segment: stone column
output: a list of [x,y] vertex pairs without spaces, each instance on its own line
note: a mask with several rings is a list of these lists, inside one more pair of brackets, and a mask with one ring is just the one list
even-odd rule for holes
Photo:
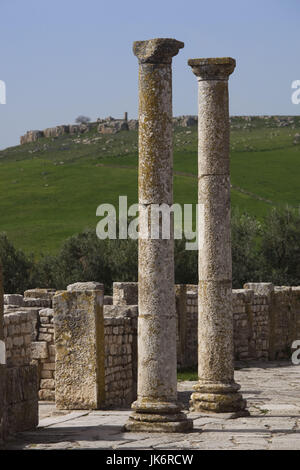
[[86,283],[77,283],[67,286],[67,290],[53,297],[56,356],[55,375],[56,382],[55,397],[57,409],[99,409],[105,402],[104,334],[103,303],[103,284],[88,282]]
[[5,407],[6,384],[6,375],[5,354],[4,331],[4,320],[3,316],[4,304],[3,298],[4,294],[3,287],[2,264],[0,258],[0,445],[5,436],[4,437],[5,431],[5,417],[6,419],[5,413],[6,405]]
[[132,405],[134,412],[125,426],[126,431],[181,432],[192,428],[192,423],[181,410],[181,406],[177,403],[176,350],[176,316],[174,282],[174,250],[173,229],[172,227],[170,239],[162,239],[160,222],[159,239],[141,238],[141,232],[147,231],[154,204],[165,204],[170,207],[173,201],[173,188],[172,177],[173,165],[172,142],[172,72],[171,65],[172,59],[185,44],[173,39],[155,39],[151,40],[135,42],[133,48],[134,54],[139,58],[139,196],[140,210],[139,227],[140,231],[139,246],[139,282],[138,303],[139,307],[138,328],[138,399]]
[[198,145],[198,202],[200,206],[199,229],[199,249],[198,322],[198,368],[199,380],[191,397],[192,409],[199,411],[226,412],[242,412],[246,406],[246,402],[238,391],[240,387],[234,380],[232,289],[232,272],[230,222],[230,167],[229,144],[230,128],[228,98],[228,78],[235,68],[235,60],[231,58],[211,58],[207,59],[190,59],[188,63],[197,77],[199,86]]

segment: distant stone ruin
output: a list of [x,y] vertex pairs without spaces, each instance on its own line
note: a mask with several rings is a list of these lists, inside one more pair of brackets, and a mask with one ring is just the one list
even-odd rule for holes
[[[78,136],[87,132],[96,127],[99,134],[116,134],[117,132],[124,131],[138,130],[138,120],[134,119],[128,120],[128,113],[125,111],[123,119],[117,119],[110,116],[104,119],[99,118],[94,122],[80,124],[60,125],[42,130],[30,130],[24,135],[20,137],[20,145],[35,142],[42,138],[57,138],[63,135],[67,135]],[[230,121],[231,129],[253,129],[259,127],[262,120],[265,127],[275,128],[290,127],[294,129],[299,127],[300,120],[295,116],[231,116]],[[172,118],[173,127],[184,127],[182,128],[197,126],[198,122],[198,116],[194,115],[183,115]],[[300,144],[299,134],[295,134],[294,139],[294,144]]]

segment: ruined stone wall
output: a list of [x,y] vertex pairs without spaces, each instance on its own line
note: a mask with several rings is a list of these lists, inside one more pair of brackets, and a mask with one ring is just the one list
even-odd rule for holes
[[191,366],[197,363],[197,354],[198,342],[197,338],[198,318],[198,311],[197,292],[189,290],[187,292],[187,328],[185,344],[186,355],[185,366]]
[[4,329],[6,349],[7,366],[30,366],[34,372],[37,383],[37,387],[35,401],[38,396],[40,400],[55,400],[55,383],[54,379],[55,369],[55,354],[53,320],[52,299],[55,291],[50,289],[33,289],[25,292],[24,295],[8,294],[4,296]]
[[290,349],[291,345],[294,340],[300,339],[300,286],[296,287],[275,287],[271,297],[270,331],[270,350],[269,359],[280,359],[290,357],[291,353]]
[[137,374],[137,308],[130,309],[118,308],[109,305],[104,307],[104,328],[105,350],[105,403],[107,407],[118,406],[129,406],[136,398]]
[[32,342],[31,346],[32,362],[37,364],[39,389],[39,400],[54,401],[55,399],[55,350],[54,337],[53,314],[53,309],[47,308],[48,309],[43,309],[38,312],[38,317],[37,336],[36,341]]
[[[300,287],[275,287],[269,283],[250,283],[245,285],[245,289],[233,289],[234,343],[234,354],[236,360],[260,360],[291,359],[291,346],[293,341],[300,338]],[[196,333],[198,326],[197,313],[197,295],[195,291],[187,294],[187,312],[190,316],[187,323],[190,327],[186,337],[186,346],[187,354],[185,363],[180,364],[186,366],[195,365],[197,361],[197,342]]]
[[260,294],[255,294],[251,289],[240,289],[238,290],[233,290],[233,305],[234,327],[234,351],[236,360],[253,360],[268,359],[269,351],[269,321],[270,303],[268,297]]
[[[26,132],[26,134],[20,137],[20,145],[28,143],[35,142],[44,137],[49,138],[56,138],[65,134],[76,135],[88,132],[92,127],[97,127],[98,132],[102,134],[113,134],[122,130],[138,130],[138,119],[127,120],[124,116],[124,119],[116,119],[109,117],[104,119],[98,118],[96,122],[90,122],[86,124],[82,124],[60,125],[42,130],[31,130]],[[230,119],[231,129],[248,129],[260,127],[260,121],[264,120],[264,126],[272,128],[289,127],[293,129],[300,126],[296,116],[232,116]],[[173,117],[173,127],[188,127],[196,126],[198,122],[198,116],[190,115]],[[300,136],[297,132],[294,136],[294,144],[299,144],[299,140]]]
[[[9,397],[13,397],[8,405],[13,421],[9,426],[13,429],[20,428],[20,421],[25,423],[28,419],[19,411],[25,408],[23,397],[28,401],[29,422],[33,422],[36,408],[37,398],[32,391],[36,379],[38,386],[38,396],[40,400],[55,400],[55,350],[52,299],[55,291],[37,289],[25,292],[24,297],[20,295],[4,295],[4,334],[8,375]],[[252,284],[245,284],[245,289],[233,290],[234,342],[235,359],[244,361],[257,360],[290,359],[291,355],[291,346],[293,341],[300,338],[300,287],[275,287],[271,284],[264,283]],[[113,297],[105,297],[104,314],[105,382],[105,406],[110,407],[128,406],[136,399],[137,369],[137,347],[138,283],[114,283]],[[198,309],[197,286],[176,286],[177,332],[177,355],[179,367],[192,367],[197,365],[197,349]],[[19,422],[16,416],[21,416]]]
[[9,366],[18,366],[29,365],[31,361],[31,344],[32,338],[33,318],[34,312],[22,311],[4,314],[4,339],[6,347],[6,364]]
[[[36,289],[25,292],[24,297],[20,295],[5,295],[6,312],[5,319],[6,346],[8,359],[13,365],[33,364],[37,367],[38,395],[40,400],[55,401],[55,350],[53,316],[52,301],[55,291]],[[131,301],[127,291],[123,301],[122,289],[115,288],[118,292],[119,305],[106,305],[104,313],[105,341],[105,385],[106,397],[105,406],[109,407],[118,406],[129,406],[136,397],[136,391],[137,373],[136,369],[137,361],[137,307],[128,308],[126,303]],[[128,291],[133,289],[129,282]],[[113,299],[107,299],[111,304]]]
[[3,319],[4,329],[4,338],[6,353],[5,379],[6,384],[4,401],[5,405],[4,436],[5,440],[9,436],[21,431],[33,429],[38,423],[38,382],[37,369],[35,365],[31,363],[31,344],[37,334],[37,308],[24,307],[23,296],[4,296],[4,315]]
[[[300,287],[275,287],[269,283],[246,283],[243,289],[233,289],[234,344],[235,360],[262,360],[289,359],[291,355],[291,346],[293,341],[300,338]],[[198,297],[196,284],[185,286],[176,286],[177,331],[177,358],[179,367],[191,367],[197,364]],[[115,305],[123,305],[137,303],[138,292],[138,283],[114,283],[113,300]]]

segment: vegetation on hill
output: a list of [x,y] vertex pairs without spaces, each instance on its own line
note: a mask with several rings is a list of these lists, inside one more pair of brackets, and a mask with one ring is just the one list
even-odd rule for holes
[[[98,219],[96,209],[101,203],[113,203],[117,208],[119,195],[128,195],[128,205],[137,202],[137,177],[138,155],[137,131],[123,131],[109,135],[98,134],[96,126],[92,126],[88,133],[77,135],[65,135],[55,138],[41,138],[36,142],[10,148],[0,151],[0,208],[1,218],[0,231],[8,235],[0,239],[18,253],[16,262],[23,274],[10,285],[6,287],[6,291],[23,290],[24,285],[51,284],[55,287],[64,287],[68,281],[91,278],[93,274],[110,285],[113,280],[134,280],[136,275],[136,250],[134,242],[118,246],[112,242],[103,242],[101,248],[97,239],[93,239]],[[291,118],[277,117],[231,117],[231,171],[233,219],[233,254],[235,287],[240,286],[244,280],[273,280],[278,283],[295,283],[300,281],[297,269],[299,238],[297,215],[300,204],[299,178],[300,172],[300,144],[294,136],[300,132],[300,116]],[[197,203],[197,127],[178,127],[174,127],[174,203]],[[194,282],[197,271],[195,253],[187,255],[179,240],[177,246],[177,282]],[[76,256],[83,248],[84,233],[89,234],[86,243],[91,251],[86,264],[91,271],[84,271]],[[133,250],[130,256],[124,254],[128,250]],[[285,218],[292,221],[293,230]],[[110,273],[104,269],[110,263]],[[274,231],[264,230],[271,225]],[[20,283],[25,271],[28,275]],[[286,224],[289,228],[288,232],[283,231]],[[12,266],[9,276],[11,278],[13,270]],[[288,205],[291,209],[282,210]],[[75,249],[78,243],[82,247]]]
[[[94,126],[88,133],[77,136],[66,135],[56,138],[42,138],[37,142],[9,148],[0,152],[0,183],[1,191],[0,206],[1,220],[0,231],[5,231],[17,247],[39,256],[43,253],[55,253],[66,238],[88,228],[95,229],[97,222],[96,211],[97,205],[108,202],[118,206],[118,195],[128,195],[128,205],[137,202],[137,176],[138,154],[137,131],[124,131],[111,135],[100,135]],[[300,172],[300,146],[293,143],[294,135],[300,130],[300,117],[295,117],[292,123],[284,120],[253,118],[249,121],[241,118],[232,118],[231,155],[232,206],[261,219],[273,207],[289,205],[297,208],[300,204],[299,178]],[[178,127],[174,129],[174,201],[181,203],[197,203],[197,130],[194,126],[188,128]]]

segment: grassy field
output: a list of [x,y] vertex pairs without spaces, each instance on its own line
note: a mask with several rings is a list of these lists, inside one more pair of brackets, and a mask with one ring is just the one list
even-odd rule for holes
[[[137,131],[123,131],[113,135],[99,135],[94,128],[88,134],[84,134],[79,137],[65,136],[55,139],[41,138],[38,142],[10,148],[0,152],[0,208],[1,218],[0,231],[5,231],[13,242],[19,247],[38,256],[42,252],[55,252],[65,238],[88,227],[96,227],[97,222],[96,211],[97,206],[102,203],[111,203],[117,206],[119,195],[127,195],[129,205],[137,201],[137,172],[138,158]],[[293,126],[279,127],[270,118],[266,123],[259,119],[249,128],[237,119],[232,127],[231,140],[231,163],[232,205],[261,218],[271,207],[288,204],[296,207],[300,205],[299,179],[300,175],[300,145],[293,145],[293,138],[300,128],[300,117]],[[197,195],[197,129],[177,127],[174,132],[174,201],[181,203],[196,203]]]

